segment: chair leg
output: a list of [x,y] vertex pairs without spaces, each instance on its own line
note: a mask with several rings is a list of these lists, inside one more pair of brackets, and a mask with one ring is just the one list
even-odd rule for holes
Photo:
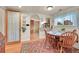
[[48,45],[47,39],[46,38],[44,45],[45,48],[49,48]]
[[73,47],[71,52],[73,53],[74,49]]
[[44,45],[45,49],[46,48],[47,42],[45,38]]
[[61,51],[59,50],[63,50],[62,49],[59,43],[57,43],[57,49],[59,53]]
[[63,47],[60,48],[60,53],[63,53]]

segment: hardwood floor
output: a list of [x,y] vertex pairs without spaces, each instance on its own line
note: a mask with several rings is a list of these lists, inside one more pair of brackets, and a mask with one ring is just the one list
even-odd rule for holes
[[[27,41],[19,43],[12,44],[6,45],[5,49],[5,53],[60,53],[55,50],[57,49],[49,48],[46,47],[45,49],[44,44],[44,39],[40,39],[38,40],[33,41],[31,40],[32,41]],[[75,49],[73,53],[79,53],[79,49]],[[64,53],[72,53],[70,51],[72,50],[65,50],[68,51]]]
[[21,50],[21,44],[23,43],[17,43],[13,44],[10,44],[5,46],[5,53],[19,53]]

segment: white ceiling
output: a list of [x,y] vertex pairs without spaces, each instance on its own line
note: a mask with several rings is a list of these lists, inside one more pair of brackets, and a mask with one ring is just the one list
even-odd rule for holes
[[72,6],[56,6],[52,9],[54,10],[48,11],[46,7],[47,6],[23,6],[20,8],[17,6],[5,6],[7,7],[2,7],[4,8],[14,10],[20,11],[26,13],[40,13],[48,15],[52,15],[56,13],[62,11],[59,9],[63,9],[61,10],[63,11],[67,9],[72,8]]

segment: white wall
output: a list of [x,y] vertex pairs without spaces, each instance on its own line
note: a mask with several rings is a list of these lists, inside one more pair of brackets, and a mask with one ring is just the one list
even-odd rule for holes
[[[0,8],[0,32],[2,32],[5,36],[5,9]],[[21,40],[24,41],[30,40],[30,27],[31,26],[26,26],[26,30],[23,34],[21,30]],[[29,14],[23,13],[20,15],[22,16],[21,19],[22,22],[24,15],[26,18],[26,24],[29,24],[30,25],[30,16],[34,14],[32,13],[27,13]],[[37,14],[40,18],[40,23],[45,20],[46,17],[50,17],[47,15],[41,14]],[[43,31],[39,30],[39,38],[41,38],[45,36],[45,32],[42,30]],[[22,23],[21,26],[22,28]]]
[[0,8],[0,32],[4,33],[2,34],[5,35],[5,10]]
[[21,15],[21,27],[24,25],[22,25],[23,23],[22,24],[23,20],[26,20],[26,24],[29,24],[29,26],[26,26],[26,31],[24,32],[23,33],[21,28],[21,39],[23,41],[31,40],[30,39],[30,17],[28,13],[28,15],[23,13]]
[[47,16],[45,15],[40,14],[39,17],[40,15],[40,25],[39,36],[40,39],[46,36],[45,35],[44,29],[41,24],[44,20],[45,21]]
[[[62,30],[60,29],[65,28],[67,32],[68,31],[71,31],[75,29],[77,29],[78,38],[78,42],[79,40],[79,8],[73,7],[75,8],[72,8],[65,10],[61,12],[55,13],[57,14],[52,15],[53,19],[55,16],[63,15],[65,12],[65,14],[69,12],[77,12],[78,13],[77,20],[77,27],[75,26],[54,26],[54,30]],[[79,49],[79,42],[77,43],[73,46]],[[52,19],[53,22],[52,23],[55,21],[53,20]],[[75,21],[75,20],[74,19],[74,21]]]
[[[42,27],[43,25],[41,25],[41,22],[42,22],[46,20],[46,18],[48,18],[49,17],[50,18],[50,22],[52,18],[51,18],[51,16],[48,15],[39,14],[39,17],[40,17],[40,30],[39,30],[39,39],[41,39],[41,38],[45,38],[45,32],[44,32],[44,28]],[[51,23],[51,22],[50,23]]]
[[[26,25],[26,30],[23,34],[23,32],[21,32],[21,39],[22,41],[26,41],[30,40],[30,26],[27,27]],[[22,12],[21,19],[21,23],[22,21],[24,16],[26,17],[25,21],[26,19],[26,24],[30,24],[30,17],[35,14],[32,14],[34,13],[27,13],[29,14],[23,13]],[[42,23],[45,19],[46,21],[46,17],[50,17],[48,15],[38,14],[35,15],[38,15],[40,19],[40,25],[41,25],[41,21]],[[41,29],[41,26],[40,27],[39,34],[39,38],[43,38],[45,36],[45,32],[44,31],[42,27]],[[22,25],[22,23],[20,24]],[[21,26],[21,27],[22,27],[23,26]]]
[[[59,16],[65,16],[65,14],[67,14],[71,12],[72,14],[72,12],[75,13],[76,13],[77,18],[73,17],[75,19],[72,21],[76,27],[79,23],[79,16],[78,18],[79,14],[78,15],[79,11],[79,7],[72,7],[67,9],[66,9],[56,13],[52,15],[53,19]],[[61,21],[62,23],[64,19],[62,19]],[[58,19],[57,18],[57,20],[58,20]],[[72,20],[72,19],[71,18],[71,20]],[[77,20],[76,21],[76,19],[77,19]],[[54,21],[55,21],[55,20],[54,19]]]

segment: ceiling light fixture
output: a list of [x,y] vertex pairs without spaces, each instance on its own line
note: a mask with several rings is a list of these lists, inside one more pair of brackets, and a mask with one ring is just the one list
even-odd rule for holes
[[20,8],[23,6],[18,6]]
[[53,6],[48,6],[47,9],[49,11],[51,11],[53,8]]

